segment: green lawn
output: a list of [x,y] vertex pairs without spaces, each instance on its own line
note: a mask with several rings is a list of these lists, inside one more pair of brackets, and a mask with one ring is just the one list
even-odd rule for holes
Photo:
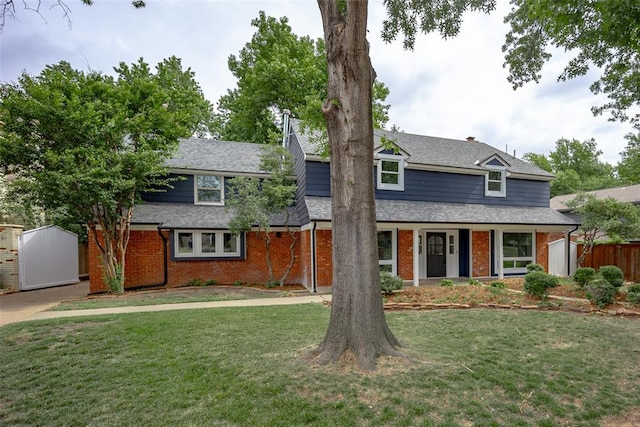
[[384,359],[376,373],[364,374],[339,366],[311,367],[300,355],[323,337],[330,311],[322,305],[309,305],[193,310],[78,318],[12,324],[0,328],[0,425],[57,426],[61,425],[124,426],[156,425],[229,426],[357,426],[364,425],[485,426],[552,425],[600,426],[602,418],[640,408],[640,321],[560,313],[510,310],[453,310],[388,313],[388,324],[406,345],[407,361]]

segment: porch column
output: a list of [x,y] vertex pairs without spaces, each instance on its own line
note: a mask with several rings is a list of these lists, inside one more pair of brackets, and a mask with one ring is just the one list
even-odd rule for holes
[[414,228],[413,233],[413,286],[419,286],[419,273],[420,269],[419,268],[419,230]]
[[503,229],[495,229],[495,237],[496,241],[494,243],[494,247],[497,253],[498,276],[499,280],[504,278],[503,247]]

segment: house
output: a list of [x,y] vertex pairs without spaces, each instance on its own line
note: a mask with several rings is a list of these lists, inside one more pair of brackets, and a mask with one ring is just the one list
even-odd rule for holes
[[[549,233],[572,231],[578,223],[549,207],[549,184],[553,175],[473,138],[458,140],[376,130],[374,138],[374,172],[380,269],[391,272],[417,286],[422,279],[468,277],[485,278],[526,273],[528,263],[548,264]],[[126,288],[138,286],[178,286],[196,278],[215,280],[220,283],[249,282],[264,283],[268,278],[264,256],[264,243],[252,232],[234,237],[226,227],[232,214],[224,208],[225,191],[229,179],[235,176],[266,176],[258,167],[263,146],[244,143],[188,139],[181,142],[177,155],[168,162],[171,174],[182,177],[167,193],[149,193],[134,211],[126,264]],[[285,142],[294,157],[298,192],[295,205],[290,208],[290,223],[298,234],[295,265],[286,281],[301,284],[315,292],[332,284],[330,161],[316,154],[317,148],[310,137],[299,129],[299,123],[293,120]],[[272,218],[273,232],[272,255],[276,272],[282,271],[288,260],[289,237],[282,230],[282,218]],[[97,256],[90,256],[91,292],[106,290]],[[397,150],[386,150],[381,141],[386,138],[396,144]],[[89,252],[97,254],[93,245]]]

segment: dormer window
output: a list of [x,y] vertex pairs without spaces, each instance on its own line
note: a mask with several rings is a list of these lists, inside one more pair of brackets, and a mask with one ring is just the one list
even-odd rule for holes
[[404,191],[404,158],[400,155],[378,154],[379,160],[377,167],[377,188],[381,190],[387,190]]
[[490,197],[506,197],[506,177],[507,173],[505,168],[499,166],[487,165],[488,172],[485,176],[485,196]]
[[196,175],[194,180],[195,182],[195,204],[223,204],[224,198],[223,176],[211,175]]

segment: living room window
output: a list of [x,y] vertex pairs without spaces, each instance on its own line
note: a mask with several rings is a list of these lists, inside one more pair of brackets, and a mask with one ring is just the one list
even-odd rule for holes
[[201,258],[234,257],[241,257],[240,246],[240,235],[235,236],[231,233],[226,231],[192,230],[176,230],[174,233],[174,253],[176,258]]
[[378,240],[378,251],[379,267],[381,272],[385,271],[396,274],[395,260],[396,258],[396,234],[395,230],[383,230],[377,232]]
[[485,195],[489,197],[506,197],[506,172],[505,168],[501,167],[493,166],[486,166],[489,170],[485,177]]
[[519,273],[526,272],[526,266],[534,262],[534,238],[533,233],[529,232],[518,233],[510,232],[505,232],[503,235],[503,242],[502,246],[503,254],[503,268],[506,273]]
[[404,191],[404,158],[398,155],[378,154],[379,160],[377,167],[377,188],[383,190],[387,190]]
[[215,175],[196,175],[194,180],[195,184],[195,204],[223,204],[224,196],[224,192],[223,177]]

